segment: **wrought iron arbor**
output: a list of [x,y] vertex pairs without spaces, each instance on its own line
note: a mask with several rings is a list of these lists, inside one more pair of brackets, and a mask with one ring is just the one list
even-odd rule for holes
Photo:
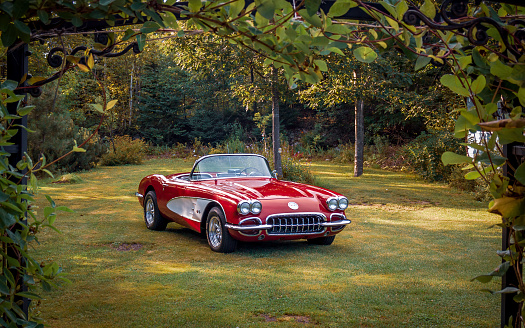
[[[404,22],[410,25],[426,25],[431,29],[445,31],[452,31],[465,37],[475,46],[486,45],[490,38],[487,32],[486,24],[495,27],[508,50],[517,57],[524,55],[523,43],[518,42],[513,45],[508,43],[507,39],[508,33],[496,20],[487,17],[475,18],[457,22],[457,18],[466,17],[468,6],[468,0],[444,0],[435,17],[427,17],[416,7],[410,7],[403,17]],[[88,21],[81,26],[77,27],[59,18],[55,18],[47,25],[35,23],[31,27],[34,32],[52,30],[56,33],[77,32],[77,33],[99,31],[95,36],[99,43],[107,44],[102,38],[106,37],[103,31],[110,26],[103,20]],[[9,48],[7,55],[7,79],[19,81],[28,73],[28,62],[27,57],[30,55],[27,44],[20,41]],[[20,161],[27,150],[27,132],[22,128],[16,136],[15,145],[4,147],[7,152],[11,153],[10,162],[13,166]],[[503,294],[502,298],[501,325],[503,326],[507,324],[511,316],[517,313],[518,304],[513,301],[511,294]],[[102,51],[92,49],[88,51],[95,56],[108,58],[121,56],[131,50],[135,53],[140,52],[137,43],[133,43],[118,51],[112,47]],[[41,94],[40,86],[57,79],[64,73],[66,69],[61,69],[54,75],[27,88],[23,85],[16,91],[20,93],[28,93],[32,96],[37,97]],[[525,155],[525,147],[521,145],[512,145],[504,149],[514,167],[522,161]],[[374,21],[374,18],[369,15],[363,7],[359,6],[351,9],[339,19]],[[67,63],[63,65],[62,60],[63,56],[56,55],[60,53],[67,55],[65,49],[55,47],[49,51],[47,59],[49,65],[56,68],[62,67],[67,69]],[[508,23],[515,26],[517,30],[513,36],[525,43],[525,20],[515,20]],[[510,269],[503,279],[503,287],[516,284],[516,277]],[[117,17],[114,26],[122,26],[134,24],[132,20]],[[321,8],[327,13],[335,0],[326,0],[321,3]],[[375,3],[362,3],[367,8],[373,8],[386,12],[382,5]],[[518,5],[523,5],[522,0],[501,0],[498,2]],[[84,46],[79,46],[72,50],[71,55],[88,49]],[[507,234],[504,230],[503,235],[503,249],[508,248]],[[8,109],[11,113],[16,113],[16,105],[12,103]],[[27,117],[23,117],[19,123],[27,127]],[[186,5],[188,3],[178,2],[174,6]],[[477,5],[481,0],[473,0]],[[254,1],[247,0],[246,5]]]

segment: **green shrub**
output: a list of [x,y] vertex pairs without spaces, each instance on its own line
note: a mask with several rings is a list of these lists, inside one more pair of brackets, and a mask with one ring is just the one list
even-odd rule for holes
[[[81,127],[75,126],[69,111],[63,109],[59,105],[53,110],[52,98],[48,97],[41,99],[36,99],[34,102],[38,109],[31,113],[29,121],[29,129],[36,131],[33,133],[28,133],[28,153],[32,159],[37,159],[44,155],[46,159],[47,164],[67,153],[73,148],[75,141],[79,145],[89,138],[93,134],[91,130]],[[98,135],[94,135],[83,147],[87,152],[76,152],[69,155],[47,169],[55,173],[80,171],[91,169],[96,165],[100,158],[107,150],[106,146],[102,143]]]
[[143,159],[145,155],[146,148],[146,144],[141,139],[137,139],[133,140],[130,136],[116,136],[109,146],[109,152],[103,155],[101,159],[101,164],[108,166],[113,166],[129,164],[141,164]]
[[459,143],[458,139],[454,138],[452,133],[441,131],[434,131],[430,133],[423,133],[415,139],[403,147],[403,151],[407,164],[419,175],[428,180],[435,181],[449,181],[454,170],[454,166],[444,166],[441,160],[441,155],[447,151],[460,153],[465,150]]
[[355,152],[355,148],[353,144],[352,143],[349,143],[345,144],[341,144],[336,148],[339,150],[338,153],[334,159],[336,162],[343,163],[352,163],[354,160]]

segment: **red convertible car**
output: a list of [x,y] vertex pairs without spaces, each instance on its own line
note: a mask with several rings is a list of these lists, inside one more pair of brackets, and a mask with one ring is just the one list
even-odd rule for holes
[[213,251],[226,253],[235,251],[237,241],[249,242],[300,239],[306,239],[312,244],[330,245],[337,234],[351,221],[347,219],[344,212],[348,205],[347,198],[338,193],[310,185],[278,180],[270,170],[267,160],[262,156],[254,154],[218,154],[201,157],[195,163],[191,172],[168,175],[150,175],[142,179],[136,194],[144,210],[144,218],[147,228],[153,230],[164,230],[168,222],[172,221],[199,232],[205,232],[210,247]]

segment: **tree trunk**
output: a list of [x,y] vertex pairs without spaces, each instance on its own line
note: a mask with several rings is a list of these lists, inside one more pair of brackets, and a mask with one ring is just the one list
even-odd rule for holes
[[278,82],[277,73],[277,69],[272,66],[272,80],[271,84],[272,94],[272,125],[273,147],[274,163],[274,167],[280,177],[284,176],[283,175],[281,159],[280,134],[279,101],[279,93],[277,87],[277,80]]
[[133,76],[135,68],[135,60],[133,60],[132,65],[132,67],[130,75],[130,81],[129,94],[130,92],[129,99],[129,128],[131,129],[132,120],[132,116],[133,92]]
[[364,122],[363,99],[357,99],[355,107],[355,145],[354,168],[354,177],[360,177],[363,173],[363,159],[364,137]]

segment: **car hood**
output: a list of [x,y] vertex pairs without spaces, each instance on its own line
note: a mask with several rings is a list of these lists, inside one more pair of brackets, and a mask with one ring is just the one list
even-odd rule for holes
[[313,198],[321,195],[332,196],[334,194],[324,189],[303,184],[279,180],[273,179],[225,179],[223,180],[217,180],[217,181],[214,187],[226,193],[229,193],[237,196],[238,198],[243,199],[249,198],[250,199],[266,200],[277,199],[287,199],[307,197]]

